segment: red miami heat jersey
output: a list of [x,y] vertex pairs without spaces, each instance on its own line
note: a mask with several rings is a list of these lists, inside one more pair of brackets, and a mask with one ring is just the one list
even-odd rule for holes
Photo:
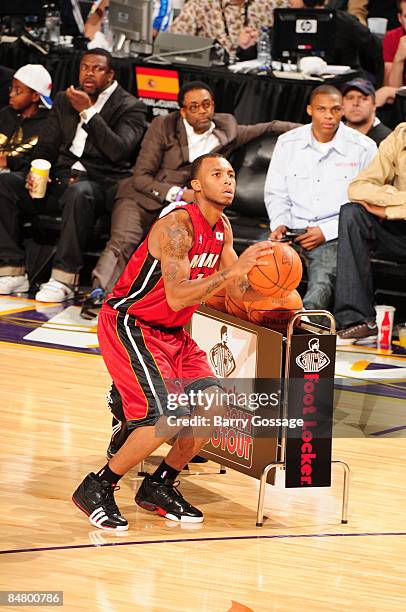
[[[126,268],[114,287],[112,292],[103,307],[104,312],[115,311],[125,315],[133,316],[142,323],[152,326],[171,328],[185,325],[200,305],[193,305],[176,312],[171,309],[167,301],[165,291],[160,262],[151,255],[148,250],[149,233],[146,238],[133,254],[128,263]],[[190,279],[202,278],[210,276],[217,270],[224,242],[224,224],[221,217],[212,229],[197,205],[193,203],[176,207],[174,210],[185,209],[188,213],[192,222],[194,235],[193,244],[188,254],[191,266]]]

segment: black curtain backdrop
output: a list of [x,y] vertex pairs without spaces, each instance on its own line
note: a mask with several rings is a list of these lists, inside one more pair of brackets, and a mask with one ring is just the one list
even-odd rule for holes
[[[240,124],[248,124],[277,119],[307,123],[306,107],[311,90],[323,83],[319,80],[300,81],[292,79],[283,79],[252,75],[233,74],[224,68],[203,68],[192,66],[173,66],[179,73],[180,84],[195,80],[200,80],[208,84],[215,93],[217,111],[233,113]],[[81,52],[69,50],[45,55],[19,41],[0,44],[0,65],[16,69],[27,63],[41,63],[48,69],[53,78],[52,96],[72,84],[77,85]],[[135,74],[135,66],[143,66],[172,68],[172,66],[148,64],[134,58],[116,59],[116,78],[123,87],[130,92],[137,96]],[[327,80],[338,87],[359,73],[352,73]]]

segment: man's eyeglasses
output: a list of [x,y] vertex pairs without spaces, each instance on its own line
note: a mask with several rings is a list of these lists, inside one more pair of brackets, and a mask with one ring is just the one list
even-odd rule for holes
[[185,108],[192,113],[197,113],[199,110],[201,108],[206,111],[210,109],[211,108],[213,104],[212,100],[205,100],[201,103],[192,103],[189,105],[184,105],[184,109]]

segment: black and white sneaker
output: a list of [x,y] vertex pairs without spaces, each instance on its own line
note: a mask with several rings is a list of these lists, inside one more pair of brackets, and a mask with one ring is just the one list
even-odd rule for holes
[[72,499],[76,506],[88,516],[91,524],[101,529],[123,531],[128,529],[128,521],[121,515],[114,498],[114,493],[119,487],[111,485],[108,481],[100,481],[96,478],[94,473],[89,473],[73,494]]
[[203,522],[204,518],[203,513],[185,500],[177,488],[179,481],[174,483],[168,480],[161,481],[153,480],[152,475],[147,475],[144,479],[135,497],[135,502],[141,507],[146,510],[154,512],[168,519],[176,521],[195,523]]

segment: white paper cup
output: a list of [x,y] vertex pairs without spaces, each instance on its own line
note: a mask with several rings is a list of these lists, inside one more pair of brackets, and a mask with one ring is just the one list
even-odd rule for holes
[[34,198],[39,199],[44,197],[46,192],[51,165],[47,160],[37,159],[32,161],[30,170],[34,186],[31,192],[31,197]]
[[385,305],[379,305],[375,306],[376,314],[376,321],[378,329],[377,344],[378,348],[389,349],[391,344],[395,308],[391,306]]
[[386,32],[387,29],[388,19],[379,17],[375,17],[373,18],[368,18],[367,23],[368,23],[368,27],[372,33],[376,34],[379,36],[384,36]]
[[402,323],[397,325],[397,334],[398,332],[400,346],[401,346],[406,349],[406,323]]

